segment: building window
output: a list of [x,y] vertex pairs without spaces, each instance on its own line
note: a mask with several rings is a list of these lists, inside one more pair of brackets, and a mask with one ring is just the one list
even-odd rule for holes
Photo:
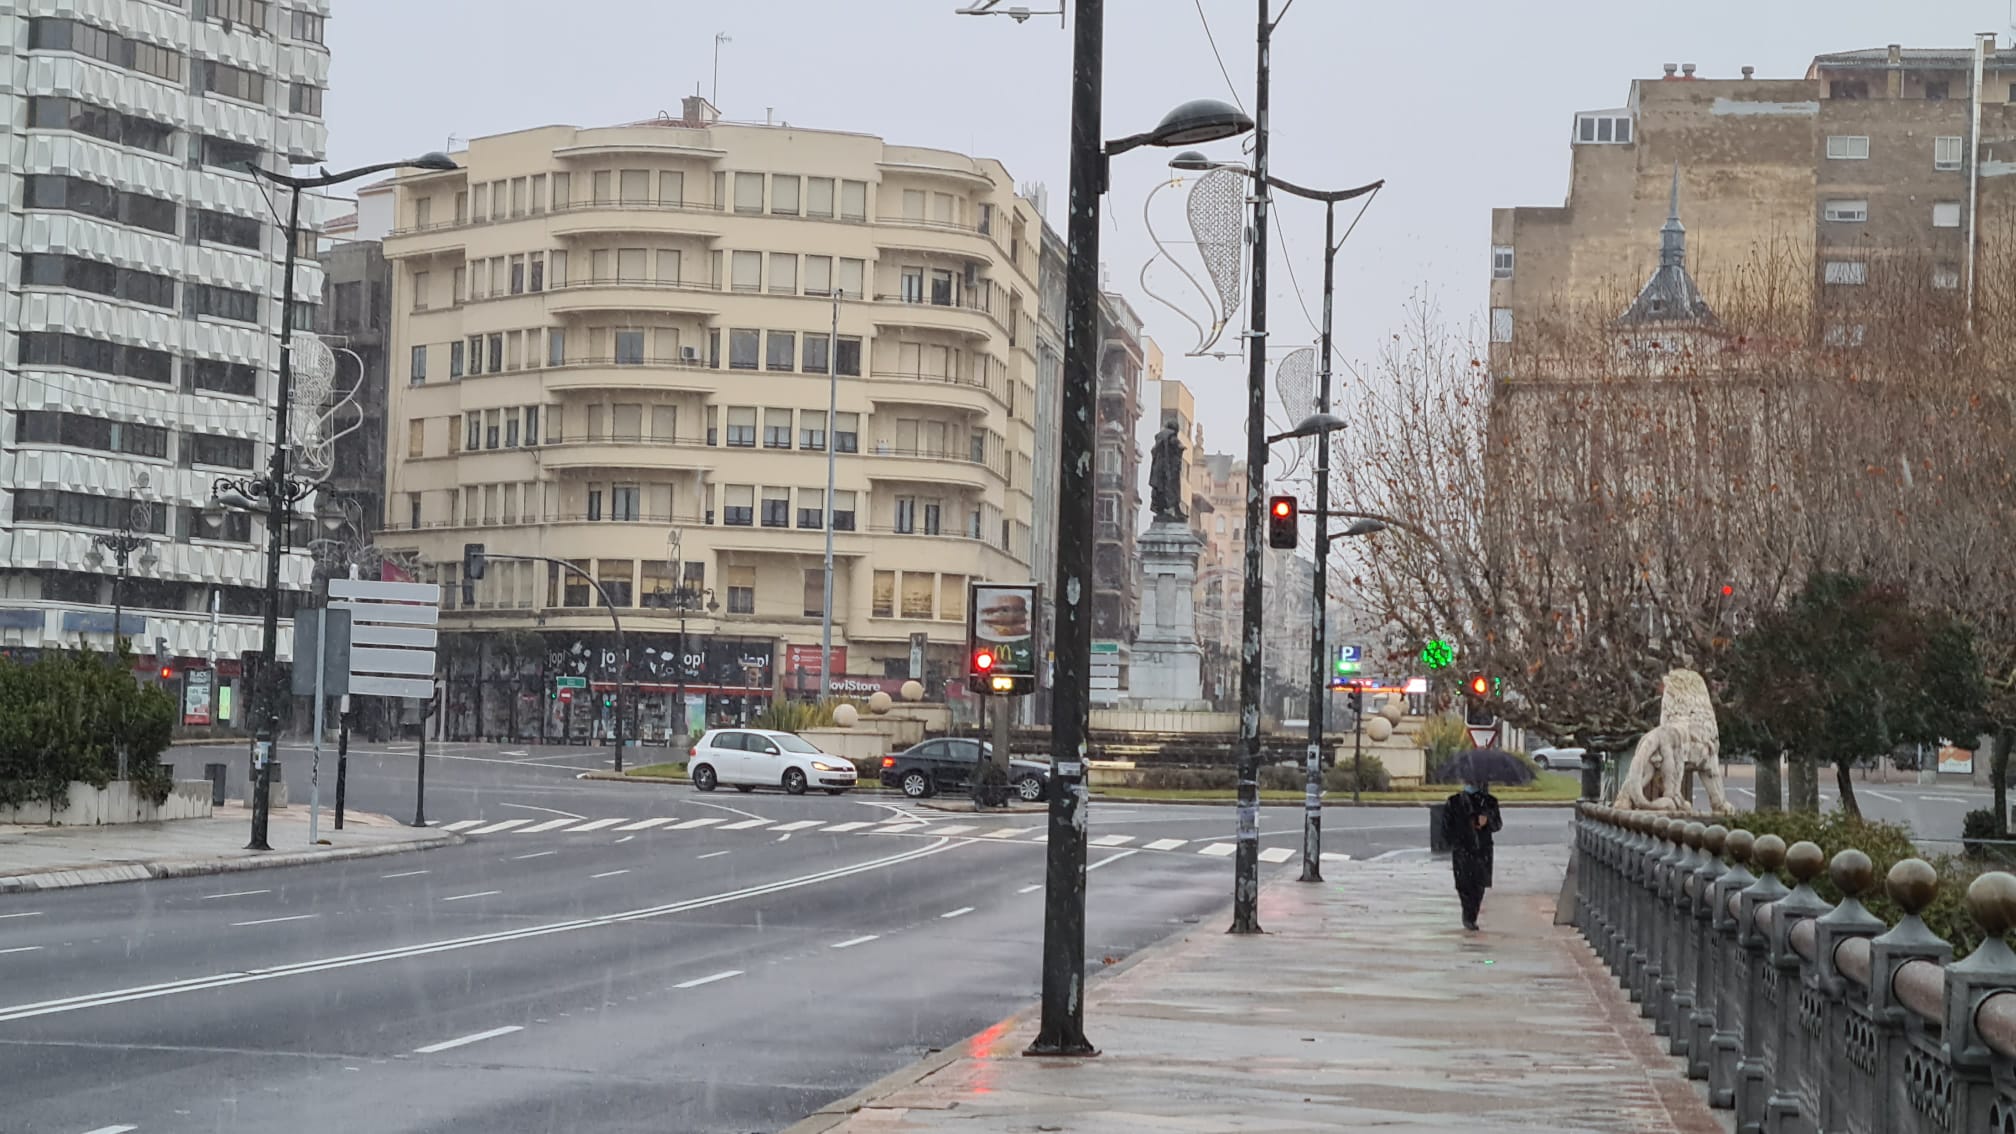
[[756,444],[756,410],[752,407],[730,407],[727,411],[726,433],[725,444],[730,447],[741,447],[754,448]]
[[[173,278],[135,269],[123,268],[79,257],[44,253],[22,253],[20,257],[21,285],[29,286],[68,288],[127,300],[136,303],[172,310],[175,306],[175,282]],[[200,285],[190,285],[189,291],[199,290]]]
[[[166,384],[173,382],[173,357],[169,352],[111,342],[77,334],[49,331],[21,331],[17,336],[17,361],[25,366],[60,367]],[[232,369],[234,379],[242,379],[242,389],[236,380],[228,392],[252,395],[257,371],[252,367],[194,359],[191,380],[198,388],[213,389],[211,371],[219,369]]]
[[1931,282],[1934,289],[1948,290],[1957,289],[1960,281],[1960,274],[1957,267],[1950,265],[1936,265],[1932,270]]
[[754,592],[756,579],[755,567],[729,567],[727,573],[727,611],[731,614],[755,614]]
[[812,177],[807,179],[806,188],[805,216],[831,219],[834,215],[834,179],[827,177]]
[[210,359],[196,358],[189,361],[190,382],[193,388],[219,393],[248,397],[256,396],[258,370],[255,366]]
[[1934,81],[1928,80],[1923,83],[1923,93],[1926,100],[1933,101],[1944,101],[1950,97],[1950,81]]
[[321,117],[323,113],[323,103],[324,89],[312,85],[298,82],[290,84],[290,109],[293,114]]
[[761,523],[763,527],[780,528],[790,527],[790,501],[788,489],[765,487],[763,491],[761,505]]
[[1962,146],[1963,138],[1959,136],[1936,136],[1934,140],[1934,153],[1933,160],[1934,170],[1958,171],[1962,164]]
[[790,449],[792,445],[792,413],[791,409],[767,408],[763,411],[764,419],[764,447],[771,449]]
[[871,617],[893,617],[895,608],[895,571],[876,570],[873,574],[871,610]]
[[520,443],[520,418],[518,410],[507,410],[504,419],[504,448],[518,448]]
[[615,351],[614,361],[618,365],[640,365],[644,362],[645,342],[645,333],[642,329],[617,330],[614,335]]
[[249,439],[226,437],[208,434],[196,433],[189,436],[192,446],[191,460],[193,464],[239,469],[252,469],[255,463],[254,444]]
[[723,523],[727,526],[754,526],[754,487],[745,485],[724,485],[723,490]]
[[796,335],[792,332],[768,331],[767,336],[766,368],[771,371],[791,372],[794,368],[796,359]]
[[292,14],[291,38],[300,41],[321,44],[325,43],[325,16],[305,10],[295,10]]
[[1491,250],[1491,278],[1496,279],[1513,279],[1514,249],[1509,245],[1494,245]]
[[266,97],[266,77],[259,73],[219,62],[206,60],[199,63],[203,91],[263,105]]
[[771,181],[771,211],[776,214],[798,216],[800,209],[800,180],[797,176],[773,175]]
[[1826,155],[1829,160],[1867,160],[1870,153],[1870,139],[1866,136],[1853,136],[1833,135],[1826,138]]
[[855,493],[851,490],[836,490],[833,497],[832,514],[832,525],[835,531],[855,531]]
[[1632,119],[1628,114],[1610,113],[1577,115],[1575,141],[1579,144],[1629,144],[1632,140]]
[[[209,136],[200,136],[200,164],[237,173],[246,173],[246,166],[260,164],[264,152],[257,146]],[[191,142],[192,147],[197,146],[198,138],[192,135]]]
[[797,527],[804,529],[820,529],[823,525],[824,516],[822,490],[801,488],[798,493]]
[[557,328],[553,328],[548,330],[548,350],[547,365],[554,367],[565,366],[566,358],[564,330]]
[[1961,216],[1961,206],[1959,202],[1934,202],[1932,213],[1932,225],[1936,228],[1956,228],[1960,226]]
[[1829,222],[1852,223],[1862,223],[1867,221],[1868,213],[1866,200],[1831,200],[1824,203],[1823,218]]
[[894,504],[893,529],[897,534],[912,534],[915,529],[916,498],[905,496],[896,498]]
[[537,446],[540,442],[540,406],[526,406],[523,411],[525,443],[528,446]]
[[759,352],[760,332],[752,329],[731,329],[729,333],[730,369],[754,370],[759,368]]
[[409,377],[411,384],[416,385],[424,384],[426,380],[427,346],[423,345],[416,345],[411,348],[411,355]]
[[864,181],[844,180],[841,184],[840,215],[843,220],[864,221],[867,216],[867,186]]
[[803,350],[803,370],[808,373],[825,374],[828,368],[828,354],[831,343],[828,335],[806,335]]
[[731,288],[739,292],[755,292],[761,290],[762,254],[758,252],[736,251],[731,256]]
[[619,485],[612,486],[611,509],[610,520],[636,522],[640,516],[641,487],[637,485]]
[[258,294],[213,285],[185,284],[186,310],[190,316],[208,316],[226,320],[255,324],[260,322]]
[[1511,343],[1513,336],[1513,313],[1510,307],[1495,307],[1490,310],[1490,341],[1494,343]]
[[858,412],[841,412],[834,415],[833,432],[833,446],[836,453],[858,453]]
[[[136,192],[118,190],[79,178],[56,175],[27,175],[24,181],[24,207],[65,211],[169,234],[179,230],[179,211],[174,202]],[[257,247],[257,226],[255,222],[253,247]]]
[[734,174],[734,211],[741,213],[759,213],[763,212],[764,184],[764,175],[759,173],[747,173],[739,172]]
[[[137,147],[161,154],[169,154],[173,147],[174,127],[77,100],[48,97],[30,97],[28,128],[69,130],[109,142]],[[258,150],[249,147],[256,160]],[[242,163],[234,168],[243,169]]]
[[481,449],[482,429],[481,414],[472,412],[466,418],[467,424],[465,448],[469,451],[475,451]]
[[487,340],[488,352],[488,372],[493,373],[501,372],[503,368],[503,337],[501,333],[489,335]]
[[529,290],[534,293],[544,292],[545,288],[545,257],[543,253],[532,253],[529,258]]
[[1824,280],[1827,284],[1850,285],[1861,285],[1866,283],[1867,265],[1865,261],[1827,261],[1824,266]]
[[68,51],[179,85],[183,80],[184,56],[179,52],[119,35],[82,22],[56,18],[37,18],[30,21],[28,46],[30,50]]
[[1829,97],[1838,100],[1866,100],[1869,96],[1869,86],[1866,80],[1833,80],[1829,86]]
[[848,336],[840,336],[835,343],[834,369],[836,374],[844,376],[860,376],[862,340],[858,337]]
[[825,447],[826,433],[826,413],[822,410],[806,410],[799,413],[800,430],[799,445],[800,450],[823,451]]
[[[121,529],[131,521],[134,500],[54,489],[23,489],[16,492],[14,518],[22,522],[62,524],[66,526],[106,529]],[[157,534],[165,532],[167,508],[153,508],[147,530]]]
[[459,379],[464,374],[464,345],[460,340],[450,343],[449,380]]

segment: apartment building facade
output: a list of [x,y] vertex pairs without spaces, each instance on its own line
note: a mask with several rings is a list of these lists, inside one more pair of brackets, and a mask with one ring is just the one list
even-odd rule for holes
[[1217,709],[1227,710],[1237,705],[1245,546],[1243,542],[1247,486],[1245,462],[1230,454],[1203,454],[1196,463],[1200,495],[1211,511],[1199,515],[1198,531],[1204,542],[1198,573],[1197,621],[1203,654],[1204,693]]
[[[461,602],[462,547],[566,559],[601,585],[622,621],[644,735],[677,733],[683,686],[687,721],[741,719],[776,693],[817,695],[826,528],[835,534],[833,693],[895,691],[914,673],[936,700],[963,671],[967,584],[1033,577],[1041,220],[996,161],[887,143],[868,135],[722,122],[704,99],[690,98],[679,117],[605,128],[546,127],[472,140],[457,172],[399,178],[396,228],[384,245],[395,274],[387,520],[379,541],[433,562],[457,599],[444,624],[476,658],[474,685],[450,683],[451,731],[492,735],[590,734],[608,725],[598,694],[588,714],[554,696],[552,677],[579,674],[604,695],[616,678],[611,618],[586,580],[543,563],[497,560]],[[835,492],[826,495],[828,445],[835,458]]]
[[1494,209],[1490,255],[1490,339],[1494,370],[1508,377],[1514,356],[1540,360],[1568,334],[1561,321],[1619,315],[1656,269],[1661,221],[1670,211],[1675,170],[1691,269],[1712,301],[1736,287],[1758,287],[1759,267],[1812,283],[1783,299],[1810,308],[1826,345],[1853,346],[1860,334],[1855,309],[1890,272],[1936,296],[1969,303],[1981,231],[2016,200],[2016,50],[1998,47],[1990,34],[1970,49],[1910,49],[1899,45],[1816,56],[1800,78],[1706,77],[1690,65],[1669,65],[1663,78],[1634,81],[1621,107],[1577,112],[1571,121],[1569,190],[1563,206]]
[[1142,386],[1150,355],[1140,319],[1124,298],[1108,292],[1100,296],[1100,333],[1095,426],[1095,542],[1093,550],[1093,638],[1120,647],[1122,678],[1120,689],[1125,689],[1126,652],[1138,628],[1139,580],[1136,537],[1143,524],[1139,432],[1142,413]]
[[[213,527],[201,516],[215,477],[250,475],[268,463],[285,238],[247,164],[279,169],[322,160],[327,146],[321,111],[329,64],[323,0],[192,0],[191,4],[78,4],[30,0],[0,13],[4,161],[0,160],[1,285],[0,394],[7,400],[0,465],[0,647],[111,646],[114,558],[94,553],[93,536],[129,527],[152,543],[130,559],[121,630],[142,656],[165,650],[179,666],[215,657],[225,688],[237,681],[239,655],[258,649],[266,558],[263,520],[240,513]],[[297,549],[282,562],[283,618],[309,583],[308,557]],[[310,319],[322,272],[306,261],[296,275],[304,316]],[[320,201],[307,201],[305,220],[319,220]]]

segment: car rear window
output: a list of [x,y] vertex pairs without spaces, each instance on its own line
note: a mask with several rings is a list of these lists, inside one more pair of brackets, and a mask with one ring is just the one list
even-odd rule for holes
[[716,735],[712,743],[715,748],[731,750],[745,750],[744,734],[737,732],[724,732]]

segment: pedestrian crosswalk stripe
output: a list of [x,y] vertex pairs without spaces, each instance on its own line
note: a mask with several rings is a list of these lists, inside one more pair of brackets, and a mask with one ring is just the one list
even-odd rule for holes
[[627,818],[619,817],[617,818],[598,819],[569,828],[567,833],[581,833],[599,830],[619,824],[628,822]]
[[776,826],[773,830],[777,832],[790,832],[820,826],[822,821],[812,820],[803,820]]
[[516,833],[538,833],[552,830],[572,824],[579,821],[578,817],[569,817],[544,821],[526,828]]
[[687,820],[667,829],[670,830],[688,830],[725,822],[720,817],[707,817]]
[[1032,829],[1020,827],[1007,827],[993,830],[985,833],[984,837],[992,839],[1004,839],[1016,837]]
[[1272,863],[1281,863],[1289,861],[1295,857],[1297,852],[1291,848],[1274,847],[1261,849],[1258,856],[1261,861]]
[[970,832],[976,829],[975,825],[958,823],[939,826],[934,829],[934,834],[949,835]]
[[1332,861],[1351,861],[1352,856],[1346,853],[1326,852],[1321,853],[1321,860]]
[[891,833],[920,831],[924,829],[924,824],[908,821],[896,821],[881,825],[874,828],[877,833]]
[[1170,838],[1164,838],[1145,844],[1145,849],[1160,851],[1172,850],[1184,844],[1186,840]]
[[673,822],[676,817],[656,817],[629,824],[616,828],[619,832],[628,832],[647,829]]
[[823,828],[823,832],[834,833],[853,831],[872,826],[870,822],[852,821],[829,825]]
[[1235,852],[1235,845],[1231,843],[1214,843],[1196,852],[1200,854],[1218,857],[1229,856]]
[[1134,836],[1116,834],[1103,836],[1090,840],[1089,845],[1104,847],[1114,847],[1123,846],[1134,841]]
[[773,821],[765,819],[756,819],[752,818],[729,823],[719,829],[724,830],[743,830],[765,826]]
[[530,819],[519,818],[506,820],[475,828],[469,831],[470,834],[478,835],[495,833],[505,831],[531,823]]
[[442,829],[453,832],[481,825],[485,821],[479,819],[475,820],[463,820],[445,825]]

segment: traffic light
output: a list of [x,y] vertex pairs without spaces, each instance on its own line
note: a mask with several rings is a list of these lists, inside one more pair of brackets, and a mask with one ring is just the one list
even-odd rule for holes
[[1278,495],[1270,498],[1268,509],[1269,546],[1276,549],[1294,550],[1298,541],[1298,505],[1294,496]]
[[968,683],[969,690],[983,694],[993,692],[994,672],[999,659],[991,646],[979,646],[974,648],[969,658]]
[[1468,703],[1466,707],[1466,723],[1475,726],[1486,726],[1493,723],[1494,715],[1486,703],[1486,698],[1494,692],[1495,686],[1492,679],[1483,674],[1472,674],[1466,683],[1465,687]]
[[1492,688],[1490,680],[1483,674],[1473,674],[1468,681],[1466,687],[1471,696],[1481,699],[1489,695]]
[[171,681],[174,677],[175,670],[173,666],[165,664],[159,668],[159,677],[160,681],[165,682]]

